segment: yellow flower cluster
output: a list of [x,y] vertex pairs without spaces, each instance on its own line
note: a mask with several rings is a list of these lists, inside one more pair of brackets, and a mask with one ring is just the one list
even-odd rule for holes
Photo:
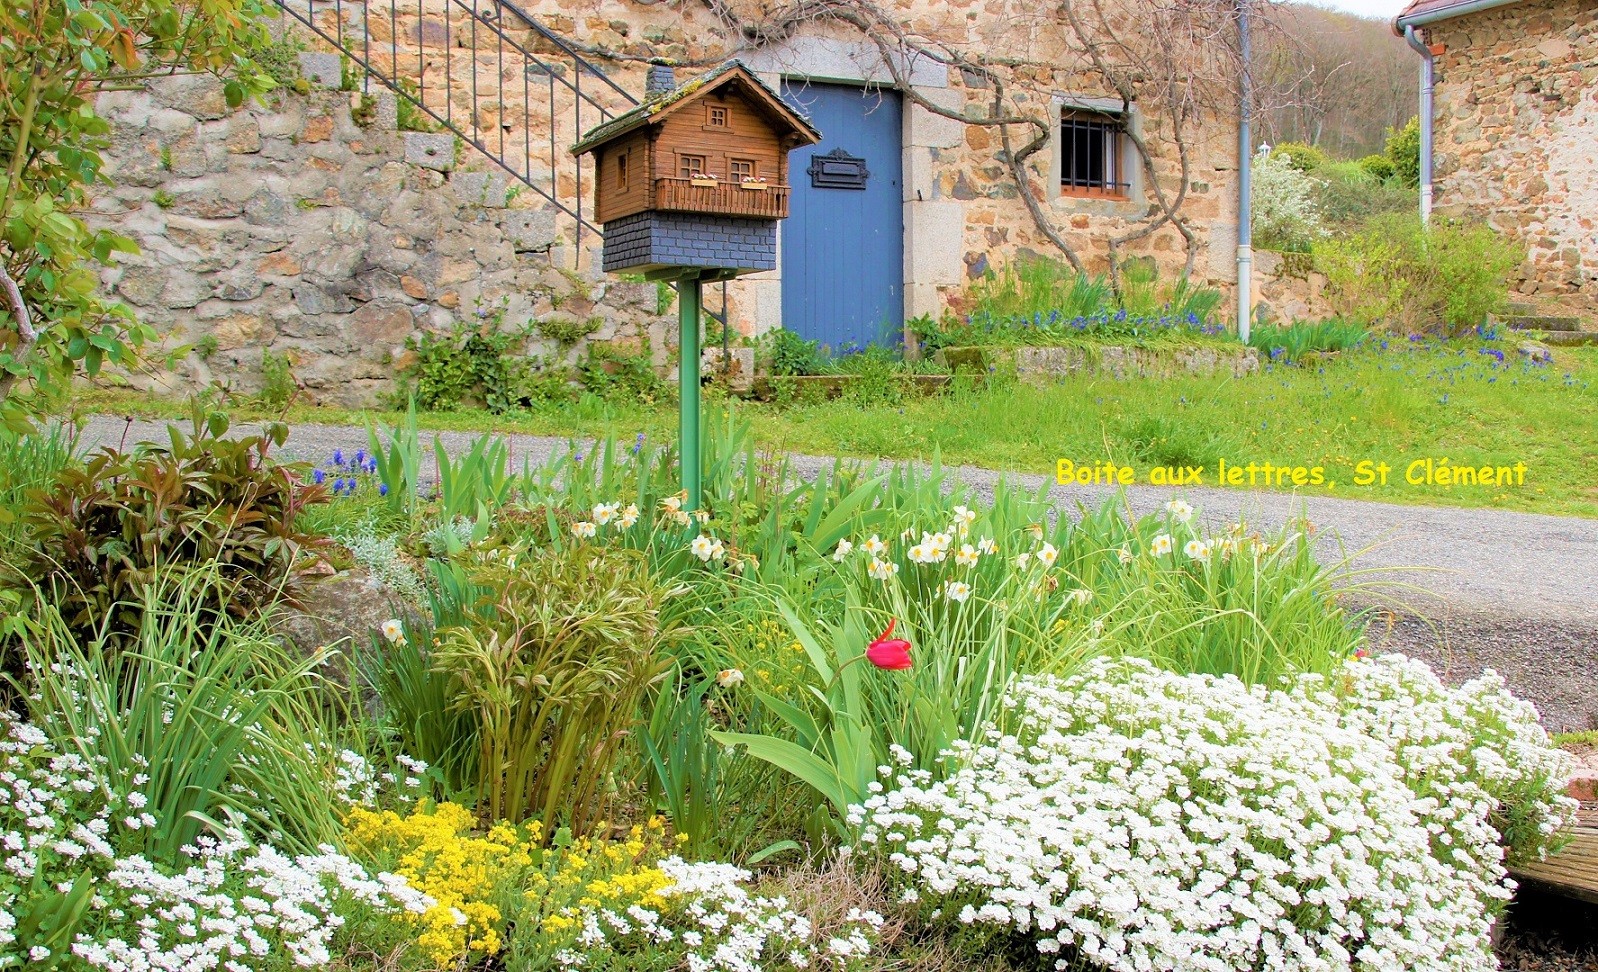
[[625,840],[594,840],[583,836],[550,854],[542,868],[530,875],[526,892],[529,905],[541,904],[541,914],[525,918],[528,927],[538,928],[537,942],[532,944],[535,954],[549,955],[569,946],[580,930],[581,910],[589,908],[625,914],[633,905],[658,911],[667,904],[662,892],[672,881],[654,865],[666,852],[665,821],[656,816],[643,825],[634,825]]
[[443,967],[454,966],[462,956],[487,957],[501,950],[504,917],[496,903],[501,888],[515,885],[515,878],[536,864],[540,834],[537,822],[520,828],[500,823],[483,834],[475,833],[476,819],[470,810],[448,802],[402,817],[391,811],[352,810],[347,821],[347,838],[352,850],[382,859],[390,870],[407,878],[414,887],[436,899],[436,906],[414,919],[423,927],[416,944],[432,961]]

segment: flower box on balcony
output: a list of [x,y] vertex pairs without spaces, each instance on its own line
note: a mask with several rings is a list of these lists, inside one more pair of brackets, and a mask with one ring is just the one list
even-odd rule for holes
[[714,177],[706,176],[704,177],[696,176],[691,178],[690,182],[692,186],[699,187],[716,188],[720,182]]
[[739,184],[743,190],[764,191],[767,187],[767,183],[763,182],[743,182]]

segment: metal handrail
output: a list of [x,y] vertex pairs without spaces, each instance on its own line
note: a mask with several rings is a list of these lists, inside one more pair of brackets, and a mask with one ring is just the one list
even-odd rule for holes
[[[428,104],[429,82],[429,47],[421,38],[428,0],[387,0],[387,42],[373,40],[371,21],[384,19],[380,0],[273,0],[286,13],[352,61],[362,71],[361,88],[368,93],[373,79],[473,148],[574,222],[574,244],[580,253],[584,231],[601,233],[583,212],[584,160],[572,158],[567,150],[589,128],[609,120],[619,113],[601,99],[614,97],[625,111],[638,101],[522,9],[500,0],[443,0],[443,108]],[[545,59],[508,35],[501,21],[506,10],[564,53],[562,59]],[[507,139],[506,109],[520,78],[521,137]],[[483,105],[498,106],[497,136],[485,138],[479,125]],[[452,81],[470,89],[470,109],[456,110]],[[557,123],[563,105],[572,111],[572,131],[564,139]],[[453,42],[456,29],[471,30],[466,52],[457,55]],[[415,23],[414,43],[401,44],[401,17]],[[573,194],[561,199],[561,172],[572,175]],[[582,90],[585,73],[604,82],[597,92]],[[493,66],[493,83],[481,87],[480,68]],[[539,121],[534,112],[535,90],[538,104],[547,108],[547,122]],[[389,71],[382,70],[379,61],[386,53]],[[565,57],[571,60],[571,78],[566,77]],[[451,14],[465,15],[458,29]],[[462,61],[469,77],[456,74]]]

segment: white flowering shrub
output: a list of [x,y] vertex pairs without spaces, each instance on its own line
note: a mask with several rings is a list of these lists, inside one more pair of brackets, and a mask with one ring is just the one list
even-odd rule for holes
[[1327,234],[1316,200],[1317,180],[1294,166],[1286,154],[1255,157],[1252,170],[1252,223],[1255,244],[1261,248],[1296,251],[1307,250],[1312,243]]
[[561,967],[586,969],[635,968],[626,956],[650,952],[650,967],[684,968],[691,972],[765,972],[782,969],[846,969],[870,954],[872,934],[883,925],[880,914],[852,908],[835,934],[823,935],[782,896],[769,897],[752,894],[745,886],[752,874],[731,864],[708,862],[691,863],[671,856],[657,866],[672,882],[658,892],[664,903],[660,908],[631,907],[625,913],[585,907],[579,916],[582,926],[577,948],[560,951],[554,958]]
[[350,919],[364,919],[363,935],[374,942],[404,933],[402,923],[385,918],[425,912],[434,902],[392,874],[371,875],[357,863],[324,846],[318,853],[290,857],[266,846],[253,846],[233,832],[221,839],[205,837],[182,849],[183,862],[177,867],[158,865],[141,854],[123,854],[122,846],[142,846],[142,832],[159,825],[139,790],[119,796],[81,755],[56,751],[44,732],[8,713],[0,713],[0,940],[0,968],[50,969],[64,964],[127,972],[194,972],[295,966],[319,968],[329,963],[329,941]]
[[999,729],[952,749],[952,769],[941,783],[925,770],[889,769],[890,785],[851,812],[863,845],[883,856],[927,917],[957,922],[974,932],[1027,936],[1062,969],[1083,958],[1111,970],[1183,970],[1483,969],[1497,967],[1488,939],[1492,921],[1510,895],[1496,823],[1508,822],[1523,854],[1544,848],[1574,806],[1560,794],[1569,758],[1549,747],[1530,706],[1514,701],[1491,676],[1451,691],[1419,663],[1397,659],[1350,662],[1343,673],[1270,690],[1227,677],[1170,674],[1138,661],[1097,661],[1073,679],[1024,678],[1008,693]]

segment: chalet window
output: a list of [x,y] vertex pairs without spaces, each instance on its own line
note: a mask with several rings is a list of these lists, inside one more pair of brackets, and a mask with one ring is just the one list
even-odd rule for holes
[[707,110],[707,126],[713,128],[728,128],[728,110],[726,106],[716,105],[708,105]]
[[617,176],[616,187],[618,191],[626,191],[629,186],[629,162],[630,152],[622,152],[617,157]]
[[689,178],[706,174],[705,157],[701,155],[679,155],[679,178]]
[[729,171],[730,178],[734,181],[753,180],[758,178],[758,166],[756,160],[735,158],[730,160]]
[[1061,192],[1068,195],[1094,195],[1125,196],[1130,184],[1122,180],[1123,146],[1125,130],[1122,118],[1111,114],[1081,111],[1062,112],[1060,127],[1061,149],[1060,179]]

